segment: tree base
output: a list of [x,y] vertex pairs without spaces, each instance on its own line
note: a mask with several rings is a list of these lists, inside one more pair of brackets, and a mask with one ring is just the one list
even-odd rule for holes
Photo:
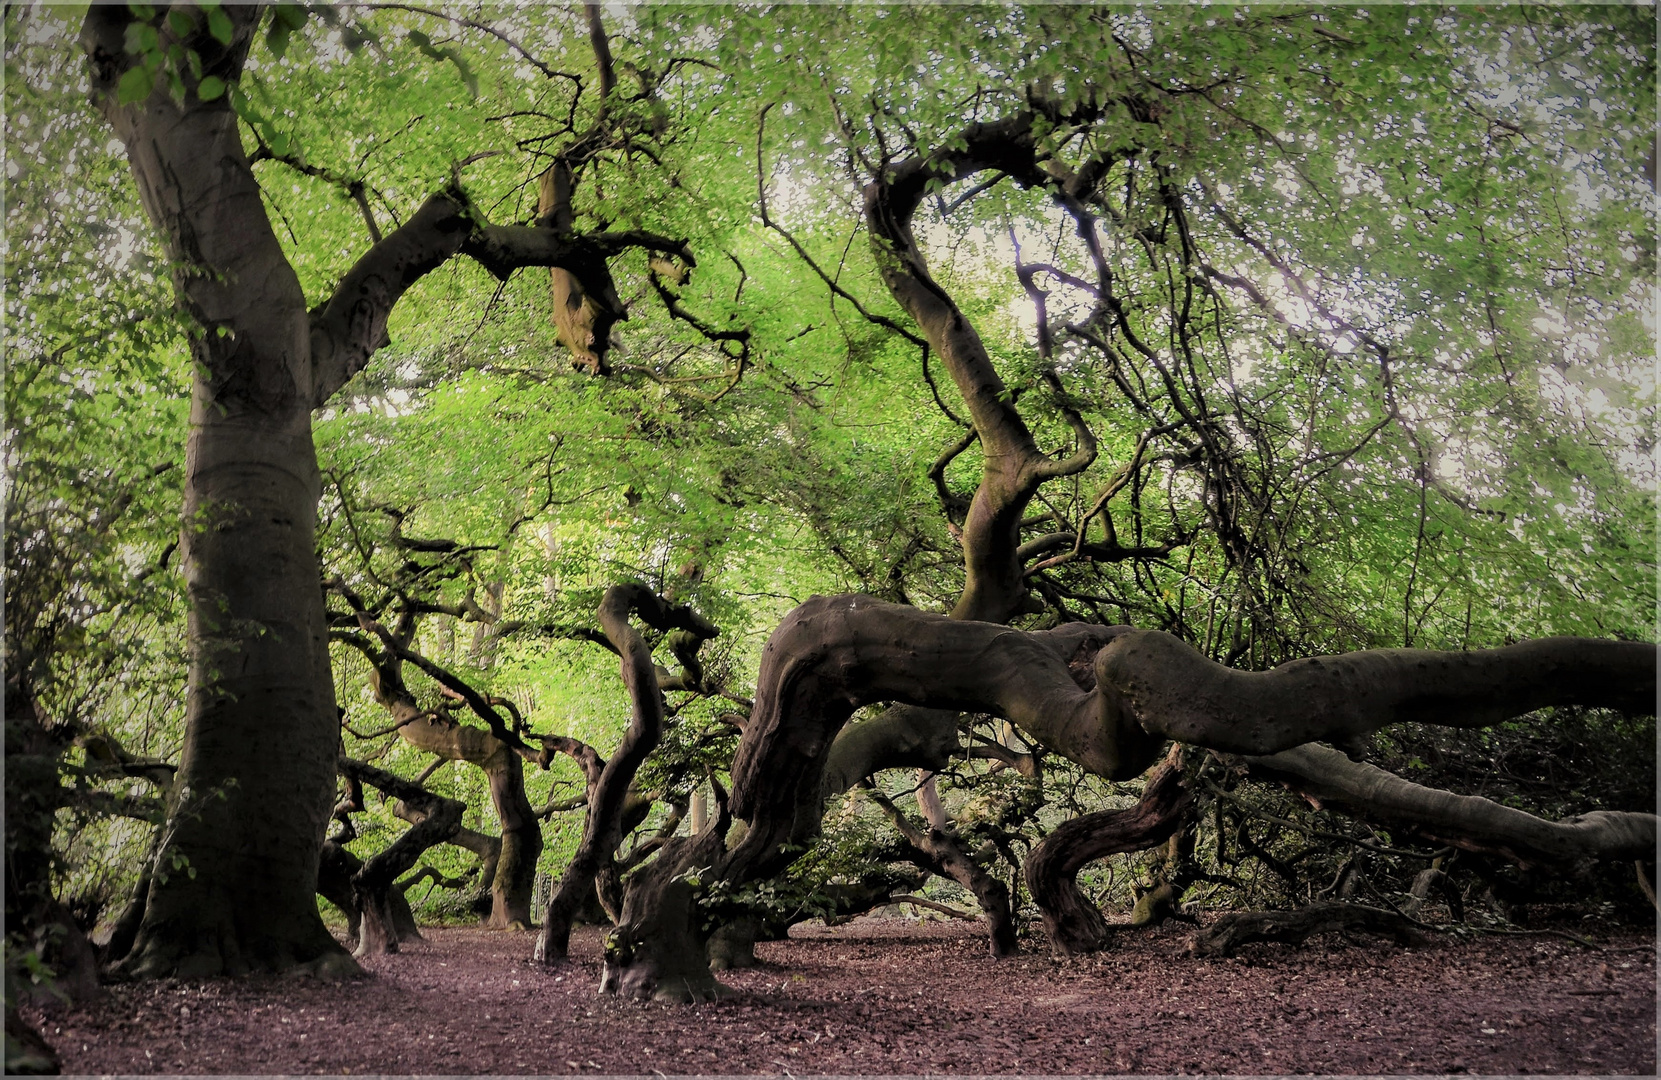
[[714,971],[754,968],[762,962],[755,956],[754,948],[758,935],[762,929],[758,920],[752,918],[736,920],[721,927],[712,935],[708,943],[709,969]]
[[672,973],[661,971],[657,964],[643,958],[630,963],[621,963],[613,956],[608,956],[599,989],[601,993],[614,994],[621,998],[643,1001],[648,1000],[673,1004],[690,1004],[720,1000],[733,995],[735,991],[716,979],[707,966],[682,967]]
[[244,975],[258,971],[332,980],[362,977],[368,975],[348,951],[325,930],[319,918],[315,933],[297,942],[272,936],[255,939],[242,939],[227,919],[217,927],[198,927],[189,935],[169,933],[167,927],[148,924],[142,929],[131,952],[108,970],[112,978],[128,981],[168,978],[191,979]]
[[664,861],[675,853],[666,848],[657,861],[635,877],[620,925],[606,938],[605,965],[599,991],[631,999],[686,1003],[716,1000],[733,992],[711,975],[708,951],[709,931],[699,932],[703,914],[697,905],[693,885],[683,876],[673,874],[674,861]]

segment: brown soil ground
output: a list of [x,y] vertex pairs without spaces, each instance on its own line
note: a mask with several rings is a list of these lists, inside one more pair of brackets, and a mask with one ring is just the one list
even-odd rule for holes
[[65,1073],[727,1074],[1108,1073],[1543,1073],[1654,1074],[1656,1070],[1656,974],[1653,935],[1630,930],[1602,933],[1603,952],[1549,936],[1438,937],[1413,946],[1323,936],[1300,948],[1259,944],[1226,961],[1187,958],[1182,928],[1128,935],[1113,951],[1084,960],[1052,961],[1037,940],[1012,959],[993,961],[974,925],[864,919],[839,928],[799,927],[793,940],[759,946],[765,967],[725,974],[735,997],[694,1007],[632,1003],[597,997],[601,933],[579,929],[569,966],[547,970],[531,965],[532,934],[442,928],[369,965],[375,977],[336,984],[280,977],[114,986],[100,1003],[30,1017],[62,1053]]

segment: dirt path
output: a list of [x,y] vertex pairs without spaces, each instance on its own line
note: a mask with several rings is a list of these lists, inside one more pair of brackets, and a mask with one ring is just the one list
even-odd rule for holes
[[1626,930],[1602,938],[1614,947],[1600,954],[1552,937],[1441,938],[1413,947],[1319,939],[1300,950],[1256,945],[1234,960],[1199,960],[1178,956],[1180,929],[1131,936],[1111,953],[1080,961],[1054,962],[1032,941],[1017,958],[994,962],[973,925],[864,920],[837,929],[798,928],[799,938],[758,947],[768,967],[726,974],[738,996],[693,1008],[628,1003],[596,997],[601,934],[586,928],[573,937],[574,962],[560,971],[531,966],[532,934],[444,928],[371,965],[377,977],[337,985],[274,977],[113,987],[103,1003],[45,1016],[42,1030],[63,1055],[65,1073],[667,1073],[1506,1073],[1655,1074],[1656,978],[1652,937]]

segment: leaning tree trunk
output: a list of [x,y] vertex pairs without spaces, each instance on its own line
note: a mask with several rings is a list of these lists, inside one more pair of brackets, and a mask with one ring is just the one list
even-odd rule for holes
[[[596,878],[622,842],[626,808],[635,774],[660,740],[665,706],[651,649],[628,619],[635,612],[645,623],[665,632],[673,630],[690,635],[679,650],[691,657],[700,643],[718,635],[718,629],[686,606],[669,604],[641,583],[632,583],[608,588],[597,613],[608,640],[621,658],[620,671],[631,701],[631,723],[613,756],[605,764],[590,791],[582,839],[549,903],[534,959],[553,964],[566,956],[572,922],[580,906],[594,893]],[[697,949],[705,978],[709,975],[701,941]]]
[[1030,852],[1024,864],[1024,874],[1035,903],[1039,906],[1053,951],[1061,955],[1074,955],[1097,951],[1112,933],[1099,909],[1079,890],[1075,876],[1088,863],[1114,854],[1143,850],[1162,842],[1179,829],[1193,794],[1183,785],[1180,757],[1173,757],[1150,775],[1140,801],[1132,807],[1083,815],[1063,823]]
[[[522,758],[515,750],[483,729],[439,719],[421,718],[402,724],[398,731],[403,740],[423,750],[455,760],[464,760],[478,766],[484,773],[502,831],[489,885],[493,902],[487,926],[494,929],[528,929],[532,923],[530,914],[537,862],[544,844],[539,821],[525,793]],[[395,719],[401,721],[417,712],[412,700],[390,709]]]
[[352,780],[376,787],[388,796],[398,798],[417,813],[421,819],[386,849],[363,862],[350,877],[350,893],[360,917],[355,955],[362,957],[398,951],[400,917],[396,905],[403,906],[403,895],[392,888],[397,878],[410,869],[428,848],[451,839],[460,827],[465,808],[461,802],[431,793],[417,784],[355,760],[341,759],[341,772]]
[[[376,698],[394,721],[400,738],[413,747],[449,760],[467,761],[484,771],[502,832],[490,854],[478,851],[487,864],[491,908],[486,926],[492,929],[529,929],[537,861],[544,845],[539,821],[525,793],[521,752],[490,731],[423,710],[404,680],[405,647],[416,629],[413,620],[400,625],[397,635],[387,631],[386,649],[376,650],[366,642],[359,644],[373,664],[371,683]],[[407,819],[418,824],[418,814]]]
[[988,924],[990,950],[994,957],[1012,956],[1018,951],[1016,930],[1007,886],[987,871],[965,849],[940,801],[932,772],[920,777],[916,798],[924,818],[924,827],[919,830],[892,801],[874,792],[873,796],[910,847],[907,858],[925,871],[951,879],[973,894]]
[[[320,868],[318,893],[342,911],[348,919],[348,943],[355,949],[360,939],[361,913],[358,900],[353,888],[353,878],[364,865],[363,861],[338,843],[331,840],[325,842]],[[387,911],[390,917],[391,937],[399,942],[423,939],[406,895],[406,887],[418,877],[394,884],[387,894]],[[454,843],[454,836],[445,842]]]
[[[309,423],[316,400],[306,299],[270,228],[229,101],[198,101],[192,77],[185,104],[175,104],[164,83],[141,103],[121,105],[115,86],[137,59],[125,51],[126,27],[138,17],[124,6],[94,5],[81,37],[91,63],[93,97],[125,146],[142,201],[174,261],[177,297],[191,318],[194,371],[181,550],[190,603],[188,696],[184,747],[159,861],[138,938],[121,967],[129,974],[197,976],[302,966],[325,972],[357,968],[324,927],[314,901],[318,859],[334,795],[336,716],[313,534],[320,482]],[[201,28],[181,42],[200,56],[204,74],[235,82],[262,11],[227,7],[234,33],[226,46]]]
[[[493,886],[501,848],[501,839],[463,826],[445,843],[469,851],[479,859],[478,875],[475,881],[479,888],[468,902],[471,910],[488,918],[497,901]],[[425,814],[399,801],[391,805],[393,815],[416,825],[424,818]]]

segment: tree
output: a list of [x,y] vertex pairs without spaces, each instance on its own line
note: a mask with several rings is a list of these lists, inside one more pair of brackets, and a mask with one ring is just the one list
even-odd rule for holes
[[[489,226],[458,186],[432,196],[410,220],[372,245],[324,302],[311,309],[272,228],[241,135],[233,94],[265,10],[211,6],[160,10],[94,7],[81,35],[92,69],[94,99],[125,146],[145,208],[175,263],[174,284],[189,322],[195,372],[181,552],[191,598],[191,686],[187,738],[162,857],[188,863],[197,873],[153,884],[138,941],[122,964],[133,974],[202,974],[303,966],[326,972],[353,968],[318,917],[314,898],[317,862],[332,801],[337,724],[314,539],[320,483],[310,417],[365,365],[384,340],[392,308],[414,281],[461,253],[503,277],[522,265],[565,268],[592,298],[611,295],[606,258],[636,246],[686,257],[680,243],[627,230],[579,236],[553,220],[533,226]],[[196,799],[223,798],[219,813],[201,814]]]
[[[1066,560],[1035,558],[1070,547],[1069,558],[1108,561],[1166,555],[1187,533],[1151,551],[1124,548],[1107,518],[1105,544],[1086,545],[1087,525],[1140,471],[1148,444],[1173,439],[1180,464],[1199,474],[1203,526],[1251,595],[1300,591],[1278,564],[1272,496],[1243,465],[1256,423],[1236,382],[1212,374],[1231,349],[1227,334],[1206,340],[1228,317],[1223,285],[1278,321],[1298,329],[1250,274],[1218,268],[1250,260],[1278,274],[1319,317],[1308,347],[1331,358],[1359,350],[1377,364],[1378,419],[1351,447],[1307,446],[1317,460],[1351,460],[1379,433],[1394,426],[1418,452],[1421,489],[1432,483],[1420,434],[1397,399],[1395,367],[1410,346],[1354,314],[1228,208],[1210,164],[1235,183],[1239,174],[1197,147],[1244,135],[1278,148],[1287,140],[1252,114],[1272,101],[1281,121],[1311,114],[1210,60],[1195,72],[1166,70],[1159,23],[1091,12],[1051,39],[1103,50],[1107,71],[1038,59],[1002,115],[980,92],[970,99],[977,117],[932,145],[916,128],[935,119],[928,108],[874,112],[861,136],[838,114],[850,158],[865,170],[863,216],[884,283],[953,378],[984,452],[980,483],[963,519],[965,590],[953,612],[1003,620],[1018,612],[1034,573]],[[1165,739],[1276,762],[1268,770],[1309,792],[1337,793],[1358,813],[1412,820],[1462,844],[1516,850],[1493,803],[1462,804],[1402,781],[1364,781],[1367,767],[1299,746],[1317,740],[1350,740],[1402,719],[1479,726],[1547,705],[1572,702],[1644,712],[1654,700],[1653,646],[1562,638],[1453,655],[1391,649],[1293,661],[1257,676],[1228,671],[1169,633],[1071,625],[1026,635],[975,622],[960,625],[856,596],[810,601],[791,614],[771,639],[758,677],[757,704],[734,764],[733,812],[749,825],[736,846],[701,836],[636,878],[608,956],[607,987],[632,996],[702,997],[718,989],[696,964],[703,882],[729,888],[777,873],[819,829],[820,787],[828,746],[854,709],[876,701],[984,711],[1013,720],[1040,743],[1104,777],[1132,777],[1153,763]],[[1016,270],[1037,309],[1036,385],[1048,388],[1076,440],[1070,453],[1041,455],[971,320],[932,275],[912,221],[926,194],[987,172],[1029,188],[1055,200],[1085,259],[1082,270],[1018,261]],[[1055,342],[1065,336],[1093,351],[1143,418],[1133,454],[1071,530],[1021,544],[1024,510],[1044,484],[1086,470],[1099,442],[1063,389]],[[1294,51],[1370,48],[1316,24],[1304,40],[1291,27],[1310,16],[1254,18],[1240,13],[1228,29],[1270,73]],[[1584,822],[1587,850],[1624,859],[1648,850],[1655,840],[1651,814]],[[1087,297],[1084,317],[1052,320],[1038,273]],[[1113,236],[1132,240],[1122,263],[1109,256]],[[1345,83],[1325,76],[1313,98]],[[1321,330],[1348,339],[1345,347],[1321,339]],[[1173,35],[1198,31],[1179,17]],[[1223,258],[1231,239],[1247,250]]]
[[[634,864],[606,983],[631,994],[713,994],[704,947],[717,926],[855,909],[905,883],[862,869],[784,906],[762,896],[820,835],[825,802],[886,768],[989,770],[918,780],[923,829],[875,790],[914,862],[963,882],[995,916],[1048,796],[1080,816],[1024,874],[1060,942],[1099,945],[1089,906],[1066,898],[1080,855],[1171,839],[1170,897],[1195,826],[1179,789],[1224,772],[1273,779],[1364,816],[1524,860],[1584,834],[1623,855],[1654,819],[1602,818],[1565,828],[1390,780],[1308,742],[1335,739],[1355,754],[1379,727],[1410,719],[1472,725],[1554,701],[1646,709],[1654,662],[1649,637],[1648,473],[1628,456],[1652,403],[1611,392],[1641,349],[1646,224],[1605,193],[1642,191],[1636,127],[1585,118],[1648,109],[1619,68],[1648,31],[1611,14],[957,8],[909,13],[915,33],[887,33],[888,12],[811,9],[785,25],[750,12],[643,8],[608,30],[595,7],[533,24],[511,12],[262,13],[209,7],[88,14],[95,97],[126,145],[146,210],[167,244],[195,363],[183,557],[192,606],[189,736],[159,864],[194,869],[155,882],[128,969],[141,973],[347,963],[321,930],[310,894],[331,808],[341,727],[326,646],[332,633],[346,713],[366,706],[492,766],[503,848],[540,843],[521,761],[553,758],[524,687],[554,682],[551,642],[628,578],[643,632],[612,593],[604,637],[626,660],[633,725],[609,785],[584,777],[591,812],[564,911],[591,875]],[[721,629],[718,678],[653,673],[654,611],[689,603]],[[1180,781],[1151,782],[1150,828],[1130,828],[1062,790],[1141,775],[1173,740],[1196,748]],[[707,773],[717,812],[694,836],[672,837],[679,805]],[[498,863],[498,914],[509,923],[528,897],[525,858]],[[995,814],[973,809],[993,767],[1021,777]],[[336,101],[375,118],[377,139],[340,139]],[[626,802],[651,836],[625,855],[615,810]],[[315,421],[331,476],[321,531]],[[282,766],[267,781],[249,769],[280,742]],[[443,723],[459,702],[489,730]],[[736,759],[715,701],[744,732]]]

